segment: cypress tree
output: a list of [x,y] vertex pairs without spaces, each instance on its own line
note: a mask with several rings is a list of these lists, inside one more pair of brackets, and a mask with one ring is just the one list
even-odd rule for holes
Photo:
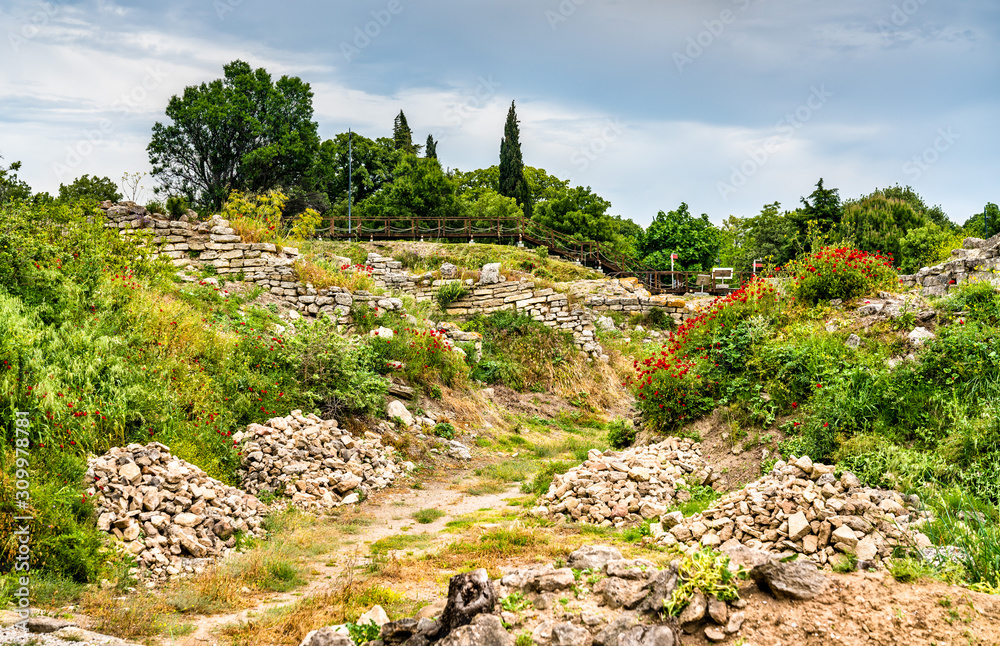
[[527,182],[524,176],[524,165],[519,140],[519,130],[514,101],[512,101],[504,128],[504,135],[501,141],[499,169],[499,193],[504,196],[515,198],[523,210],[526,217],[531,217],[531,209],[530,196]]
[[433,138],[432,134],[428,134],[425,147],[425,157],[430,158],[437,159],[436,146],[437,142]]
[[403,151],[410,154],[417,154],[419,147],[414,145],[412,141],[412,133],[406,119],[405,115],[401,109],[399,114],[395,117],[393,131],[394,149]]

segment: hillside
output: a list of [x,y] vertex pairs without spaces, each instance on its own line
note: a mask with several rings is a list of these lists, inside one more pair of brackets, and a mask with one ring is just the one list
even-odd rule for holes
[[[496,245],[255,240],[234,221],[162,218],[130,204],[105,205],[100,213],[4,205],[0,244],[0,394],[5,443],[0,456],[0,547],[5,625],[19,621],[20,588],[30,588],[30,603],[66,641],[100,643],[87,629],[135,642],[170,644],[322,644],[346,639],[315,630],[344,623],[355,644],[381,636],[383,643],[617,644],[619,634],[637,643],[892,643],[915,635],[939,643],[998,644],[1000,572],[1000,427],[998,419],[1000,296],[991,284],[999,240],[969,240],[949,263],[900,278],[886,258],[843,247],[818,250],[716,299],[649,295],[635,279],[613,279],[529,249]],[[477,609],[458,614],[448,581],[481,568],[487,573],[459,578]],[[25,516],[33,517],[26,560],[15,532]],[[9,630],[0,641],[26,644],[32,636]]]

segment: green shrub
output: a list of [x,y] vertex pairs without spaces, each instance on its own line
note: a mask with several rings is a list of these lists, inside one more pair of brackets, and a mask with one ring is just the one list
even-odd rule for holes
[[626,420],[618,418],[612,421],[609,425],[607,436],[608,441],[611,447],[615,449],[623,449],[631,446],[635,439],[636,430],[631,423]]
[[434,426],[433,431],[434,435],[449,440],[453,439],[455,436],[455,430],[453,424],[446,422],[439,422]]
[[936,303],[936,307],[956,314],[961,312],[965,320],[980,322],[995,326],[1000,322],[1000,293],[991,282],[970,280],[951,288],[947,296]]
[[472,367],[472,377],[489,384],[502,384],[517,391],[532,390],[541,392],[550,390],[561,381],[570,381],[578,378],[581,369],[578,349],[573,343],[572,336],[549,328],[528,316],[511,310],[503,310],[484,316],[474,316],[463,325],[463,330],[477,332],[483,335],[483,359]]
[[441,286],[437,291],[434,298],[442,311],[446,310],[452,303],[468,295],[468,291],[461,282],[450,282]]
[[166,201],[164,206],[167,214],[172,220],[176,220],[185,215],[189,207],[187,202],[183,197],[177,196],[171,196]]
[[351,641],[355,644],[363,644],[367,642],[377,640],[380,634],[381,627],[373,620],[366,624],[347,623],[346,624]]

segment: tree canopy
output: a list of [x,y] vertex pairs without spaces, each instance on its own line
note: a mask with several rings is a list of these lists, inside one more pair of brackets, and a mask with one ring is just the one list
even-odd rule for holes
[[667,212],[660,211],[646,230],[641,241],[640,248],[644,263],[655,269],[667,270],[671,268],[670,253],[676,253],[679,257],[674,266],[677,270],[699,271],[711,268],[718,253],[721,241],[718,230],[710,222],[706,213],[696,217],[690,213],[688,205],[682,202],[678,209]]
[[58,199],[65,202],[72,202],[82,200],[90,200],[99,202],[107,200],[118,202],[122,197],[118,190],[117,184],[107,177],[92,177],[86,173],[68,185],[60,184]]
[[28,201],[32,196],[31,188],[27,183],[17,177],[17,172],[21,167],[21,161],[10,163],[6,168],[0,165],[0,203],[15,201]]
[[154,123],[151,141],[147,148],[154,176],[168,193],[179,193],[218,209],[231,190],[262,192],[276,187],[297,185],[310,168],[319,144],[317,125],[313,120],[312,93],[309,84],[296,77],[283,76],[275,83],[263,68],[253,70],[248,63],[238,60],[225,65],[223,79],[185,88],[182,96],[172,96],[165,111],[171,124]]

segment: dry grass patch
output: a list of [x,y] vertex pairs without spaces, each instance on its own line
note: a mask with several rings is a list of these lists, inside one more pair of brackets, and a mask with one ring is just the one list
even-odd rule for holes
[[129,640],[145,639],[160,636],[182,636],[193,631],[195,626],[184,622],[163,598],[148,591],[136,591],[120,597],[113,589],[96,589],[85,593],[81,597],[80,607],[94,622],[92,629],[98,632]]
[[392,620],[415,614],[421,604],[374,580],[359,582],[348,575],[348,579],[335,587],[246,622],[224,628],[221,632],[232,641],[233,646],[247,646],[296,645],[301,643],[307,633],[324,626],[352,622],[374,605],[381,605]]

